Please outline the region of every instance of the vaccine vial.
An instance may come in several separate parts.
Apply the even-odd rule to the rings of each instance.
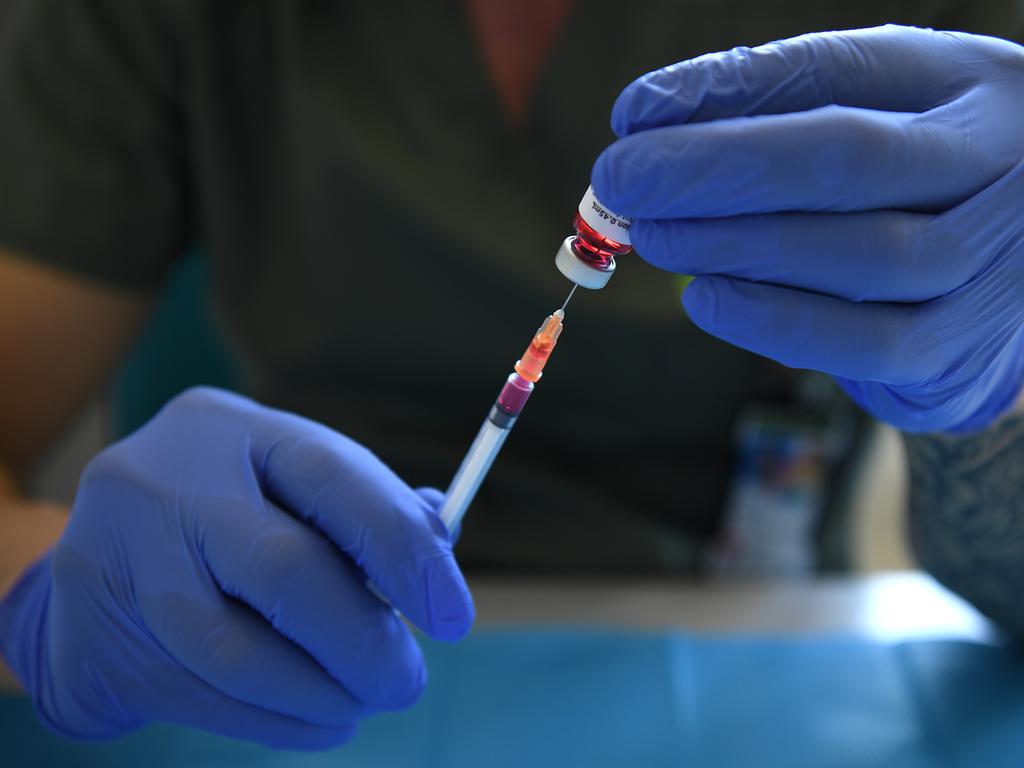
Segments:
[[[587,190],[580,203],[573,219],[573,224],[576,234],[567,238],[556,253],[556,266],[567,279],[584,288],[597,289],[603,288],[610,279],[616,267],[615,257],[625,255],[631,251],[630,235],[631,219],[612,212],[596,197],[591,186]]]

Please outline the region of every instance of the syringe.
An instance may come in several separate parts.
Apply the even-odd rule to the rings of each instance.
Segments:
[[[561,308],[548,316],[533,337],[521,359],[516,362],[514,372],[509,375],[498,397],[451,482],[438,515],[450,533],[456,529],[478,490],[541,375],[562,330],[566,306],[577,288],[574,284]],[[390,602],[372,581],[366,581],[366,588],[390,607]]]
[[[608,283],[616,268],[615,258],[631,252],[630,237],[631,219],[609,210],[596,196],[592,188],[588,188],[577,208],[572,224],[576,234],[565,239],[555,255],[556,268],[574,285],[561,308],[546,318],[504,386],[449,486],[446,497],[438,515],[449,531],[453,531],[462,519],[538,380],[562,330],[565,308],[577,288],[600,289]]]
[[[473,499],[542,373],[563,328],[564,310],[575,290],[575,284],[561,308],[547,317],[532,339],[521,359],[516,362],[514,372],[508,376],[505,384],[451,482],[439,514],[440,518],[450,532],[455,530]]]

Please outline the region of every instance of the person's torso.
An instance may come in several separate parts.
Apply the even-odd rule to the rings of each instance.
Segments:
[[[325,422],[372,448],[411,484],[446,485],[518,354],[544,316],[560,305],[569,287],[552,263],[597,155],[613,139],[607,120],[615,96],[630,80],[648,70],[705,52],[822,29],[866,26],[889,21],[939,25],[953,2],[742,2],[574,3],[532,95],[531,109],[521,129],[507,127],[460,3],[266,1],[196,3],[183,57],[183,87],[198,241],[212,262],[218,313],[238,349],[252,394]],[[691,561],[688,533],[710,530],[721,506],[731,465],[730,426],[743,403],[785,392],[788,376],[781,368],[702,334],[685,319],[674,279],[633,256],[622,259],[608,289],[575,296],[554,358],[468,519],[460,549],[467,560],[514,565],[683,568]]]

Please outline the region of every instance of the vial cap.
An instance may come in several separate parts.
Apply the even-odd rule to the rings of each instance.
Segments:
[[[601,289],[607,284],[615,270],[614,258],[611,262],[610,268],[606,270],[600,270],[584,262],[576,255],[571,246],[575,236],[571,236],[565,239],[556,253],[555,259],[556,267],[567,279],[583,288],[594,289]]]

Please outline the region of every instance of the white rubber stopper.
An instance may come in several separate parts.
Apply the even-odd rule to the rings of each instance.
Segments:
[[[615,263],[613,259],[608,270],[601,270],[589,265],[577,257],[571,246],[575,236],[570,236],[563,241],[555,256],[556,267],[567,279],[583,288],[594,289],[601,289],[607,284],[615,270]]]

